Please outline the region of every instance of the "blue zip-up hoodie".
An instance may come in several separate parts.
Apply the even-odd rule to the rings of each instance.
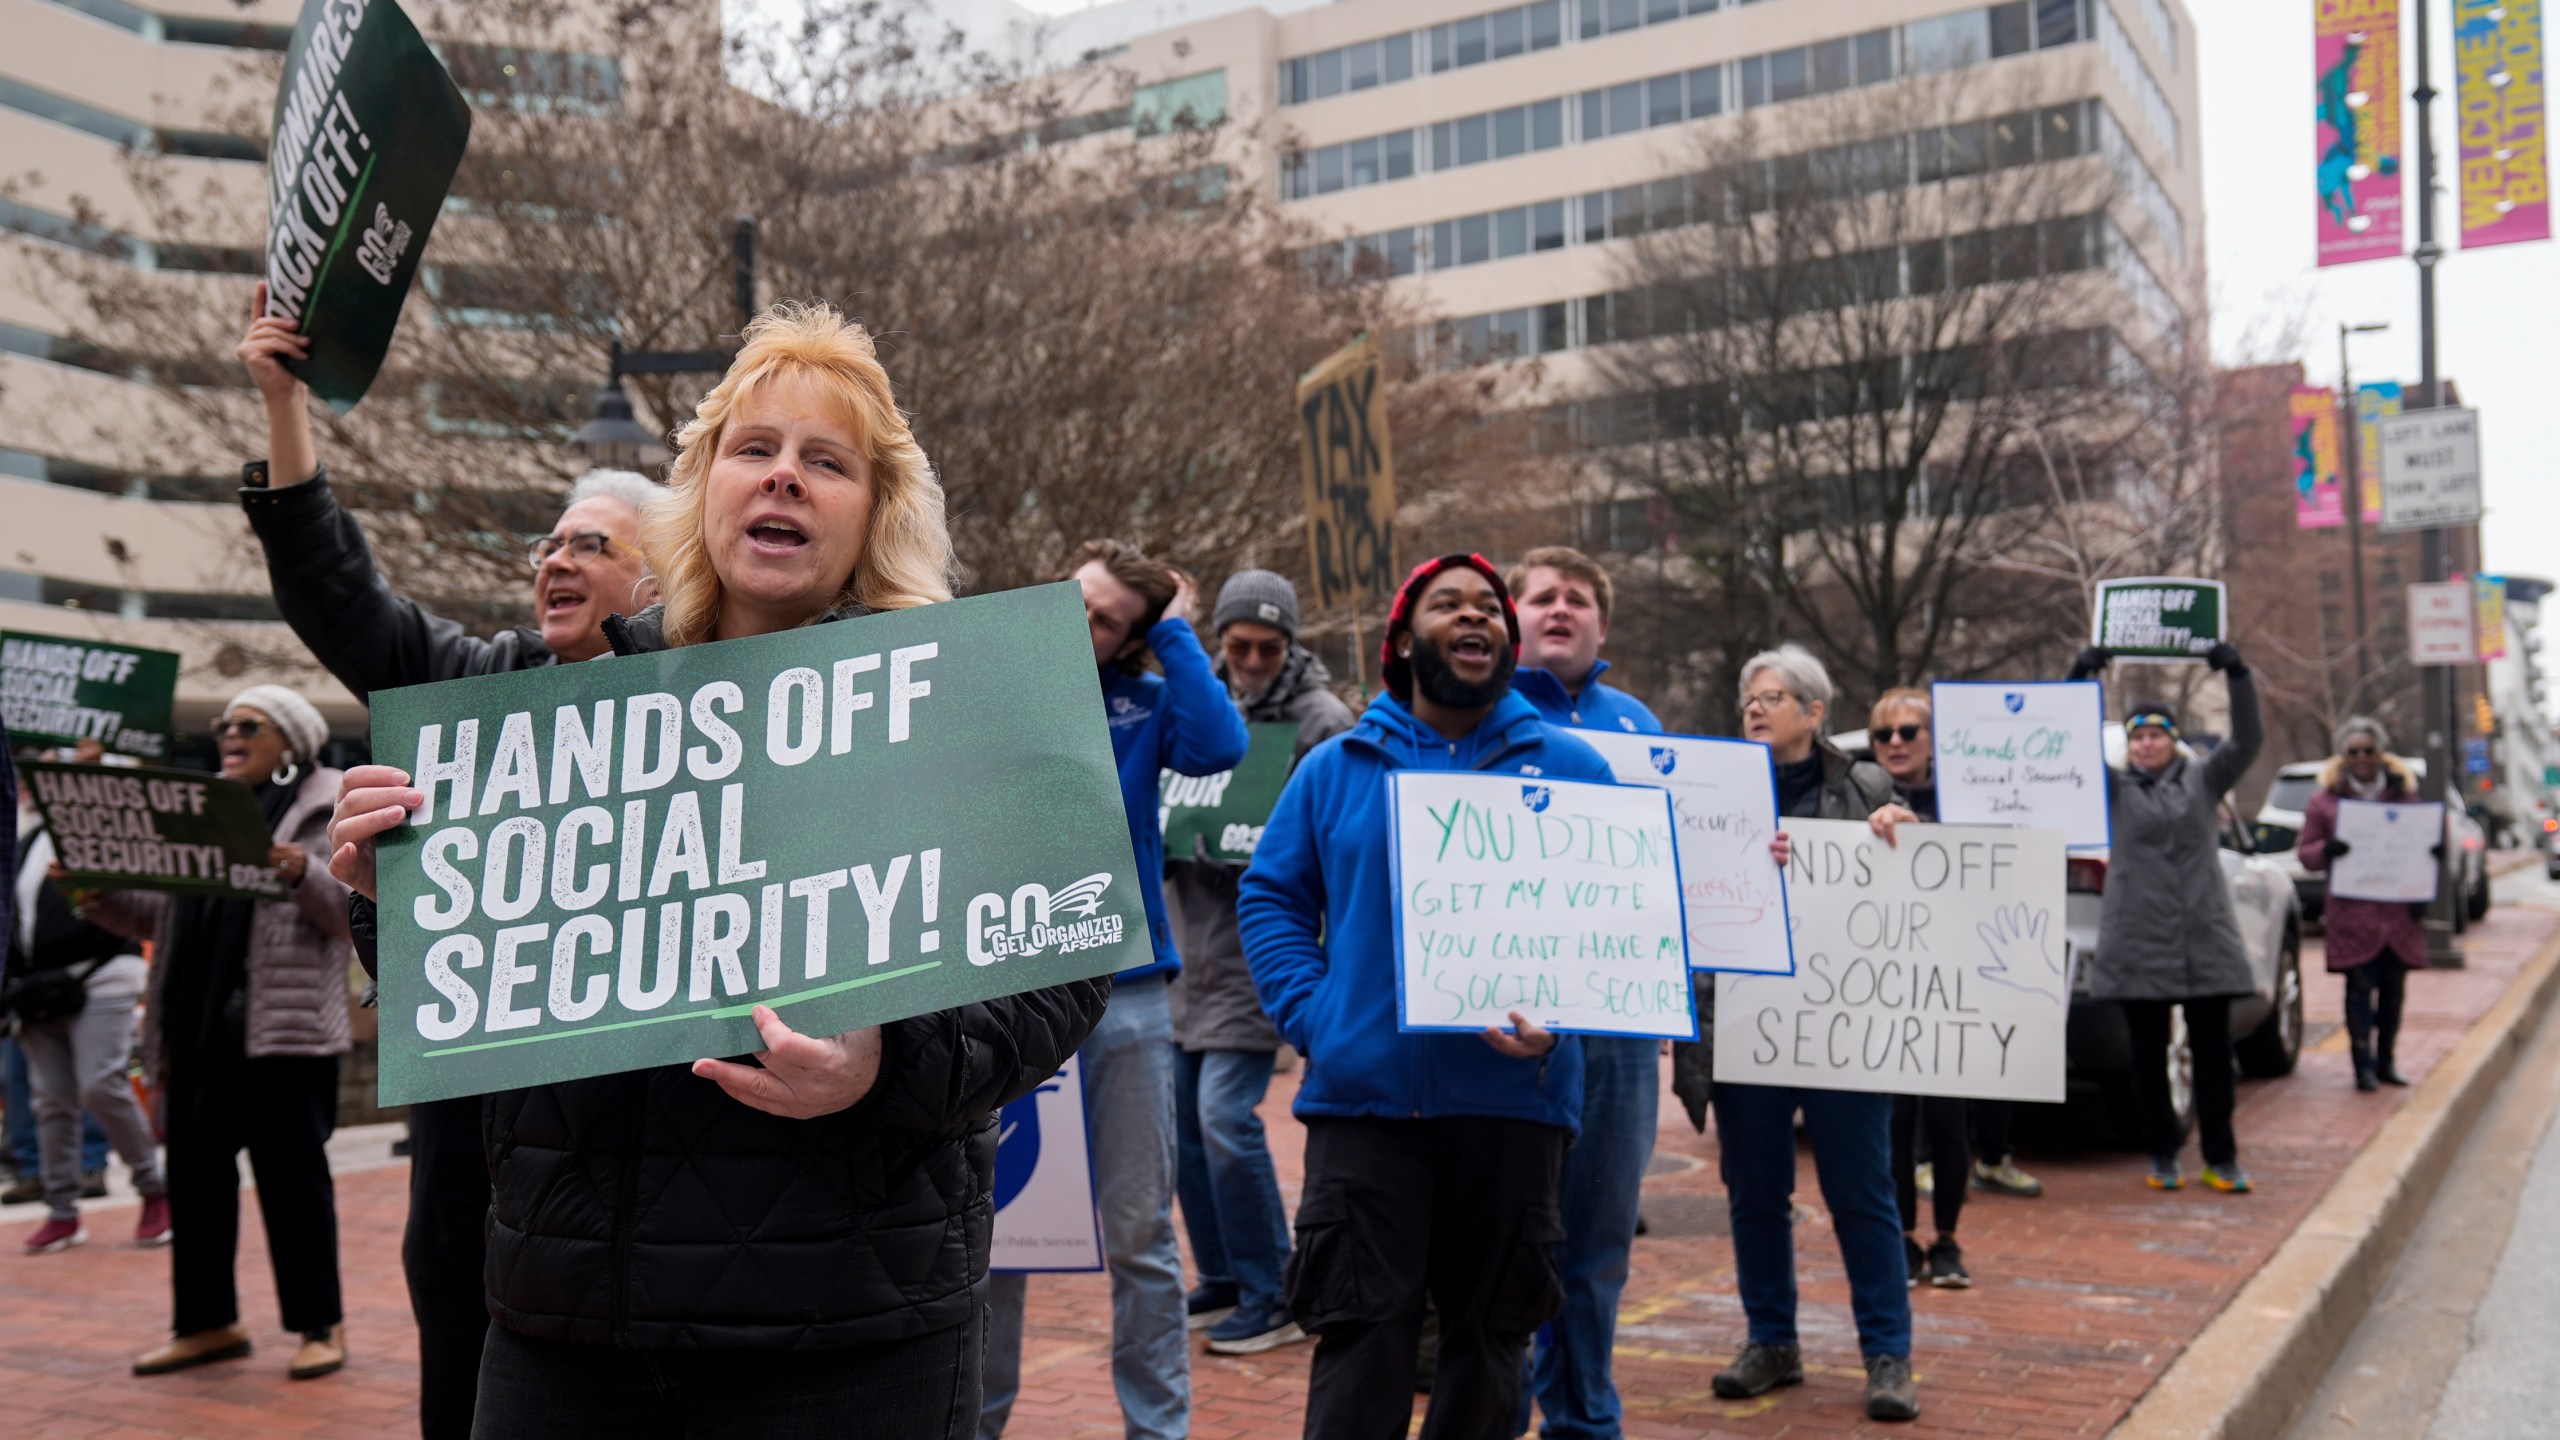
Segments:
[[[1244,758],[1249,740],[1245,723],[1188,621],[1169,617],[1149,629],[1146,642],[1164,672],[1129,674],[1111,665],[1101,675],[1105,708],[1153,951],[1153,960],[1118,973],[1117,983],[1180,973],[1180,963],[1166,916],[1162,890],[1164,864],[1159,782],[1164,768],[1186,776],[1213,775],[1233,768]]]
[[[1508,693],[1471,735],[1451,742],[1388,695],[1375,699],[1355,727],[1312,750],[1289,780],[1241,883],[1237,919],[1260,1002],[1284,1038],[1308,1060],[1294,1109],[1298,1116],[1398,1118],[1476,1115],[1526,1120],[1579,1130],[1583,1058],[1577,1039],[1567,1036],[1543,1059],[1503,1057],[1475,1034],[1408,1033],[1398,1030],[1397,955],[1386,776],[1391,770],[1479,770],[1610,782],[1611,770],[1593,749],[1542,721],[1527,700]]]
[[[1611,662],[1598,660],[1577,697],[1550,670],[1527,666],[1516,671],[1512,687],[1551,725],[1628,731],[1632,733],[1663,734],[1666,728],[1641,700],[1599,679]]]

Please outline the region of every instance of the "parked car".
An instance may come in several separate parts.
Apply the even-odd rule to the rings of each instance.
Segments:
[[[2325,907],[2327,875],[2304,868],[2294,854],[2308,798],[2316,792],[2326,761],[2307,761],[2281,766],[2256,819],[2252,835],[2258,851],[2280,862],[2294,885],[2305,921],[2317,924]],[[2491,903],[2486,833],[2457,795],[2446,795],[2457,873],[2457,888],[2463,902],[2455,911],[2457,931],[2486,915]],[[2424,794],[2425,762],[2421,757],[2405,761],[2417,775]],[[2553,867],[2552,875],[2560,879],[2560,866]]]
[[[2242,1075],[2270,1078],[2291,1073],[2299,1059],[2304,1031],[2304,990],[2300,967],[2302,923],[2296,886],[2277,858],[2260,852],[2252,831],[2225,805],[2219,856],[2255,986],[2253,993],[2232,1003],[2231,1030]],[[2074,850],[2066,860],[2066,934],[2071,948],[2073,996],[2066,1029],[2068,1105],[2096,1111],[2126,1145],[2140,1143],[2129,1031],[2120,1005],[2091,999],[2094,978],[2104,963],[2098,931],[2110,851]],[[2169,1081],[2182,1132],[2192,1123],[2192,1062],[2181,1013],[2173,1023]],[[2123,726],[2111,720],[2105,728],[2104,745],[2109,768],[2119,771],[2126,761]],[[1867,735],[1860,731],[1832,737],[1841,748],[1857,756],[1868,752]]]

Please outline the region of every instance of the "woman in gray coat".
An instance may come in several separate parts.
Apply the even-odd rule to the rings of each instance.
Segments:
[[[2179,754],[2176,713],[2159,700],[2138,700],[2126,710],[2127,767],[2110,778],[2112,844],[2092,988],[2092,998],[2120,1003],[2130,1030],[2133,1080],[2155,1189],[2182,1189],[2179,1129],[2169,1091],[2167,1064],[2172,1006],[2183,1009],[2192,1050],[2196,1114],[2205,1164],[2202,1181],[2217,1192],[2245,1193],[2252,1187],[2238,1163],[2232,1120],[2236,1092],[2229,1001],[2256,990],[2219,860],[2220,804],[2263,747],[2264,732],[2254,683],[2235,646],[2214,645],[2206,662],[2226,676],[2231,726],[2230,739],[2201,761]],[[2071,678],[2087,678],[2113,658],[2095,647],[2083,652]]]

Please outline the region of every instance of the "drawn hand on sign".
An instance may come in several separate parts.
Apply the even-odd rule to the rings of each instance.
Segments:
[[[751,1016],[767,1048],[754,1054],[757,1066],[716,1059],[696,1060],[691,1069],[696,1076],[713,1081],[740,1103],[787,1118],[813,1118],[846,1110],[864,1098],[875,1085],[883,1055],[881,1027],[875,1026],[831,1036],[810,1037],[793,1030],[768,1006],[756,1005]]]
[[[2024,903],[1995,908],[1993,921],[1977,925],[1977,932],[1992,955],[1992,963],[1977,967],[1977,974],[1993,984],[2060,1002],[2067,988],[2063,968],[2049,933],[2051,914]]]

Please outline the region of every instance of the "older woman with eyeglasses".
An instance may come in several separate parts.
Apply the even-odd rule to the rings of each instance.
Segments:
[[[494,1185],[486,1276],[493,1323],[481,1367],[475,1437],[631,1439],[832,1434],[963,1437],[975,1433],[980,1400],[998,1108],[1050,1078],[1102,1017],[1109,979],[1052,987],[827,1037],[801,1034],[759,1005],[756,1064],[717,1059],[515,1090],[489,1098],[487,1148]],[[949,599],[951,561],[941,487],[899,410],[869,334],[828,307],[784,304],[750,323],[730,369],[681,430],[667,497],[648,511],[644,543],[663,580],[664,604],[605,623],[617,658],[838,622]],[[365,895],[374,893],[374,842],[425,799],[396,768],[351,770],[332,828],[332,866]],[[846,804],[848,834],[861,822],[856,799]]]
[[[2326,900],[2326,961],[2329,971],[2345,975],[2347,1024],[2356,1089],[2373,1093],[2380,1084],[2407,1085],[2395,1066],[2395,1045],[2402,1015],[2406,972],[2427,966],[2425,939],[2417,906],[2342,897],[2332,892]],[[2334,833],[2343,799],[2400,803],[2420,798],[2414,772],[2390,752],[2387,730],[2373,717],[2357,716],[2344,721],[2335,734],[2337,753],[2322,770],[2319,787],[2306,803],[2296,854],[2306,869],[2323,873],[2351,847]]]

